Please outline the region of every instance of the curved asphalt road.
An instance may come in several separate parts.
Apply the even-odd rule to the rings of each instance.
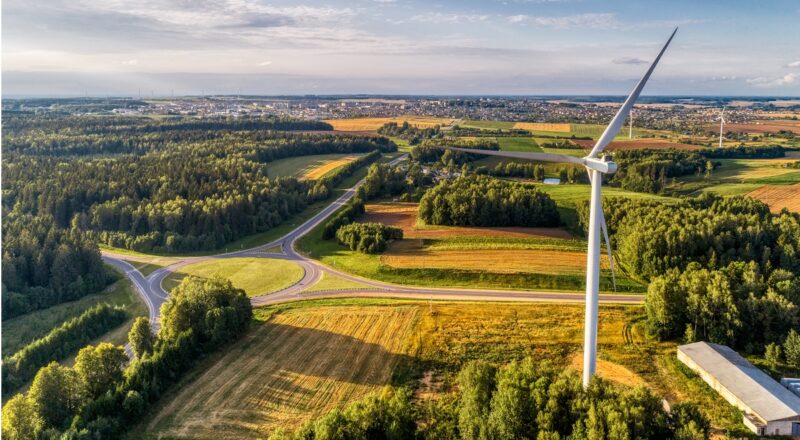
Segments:
[[[336,297],[387,297],[432,300],[514,301],[565,302],[584,302],[584,293],[565,293],[452,288],[433,288],[402,286],[368,279],[342,272],[306,257],[295,250],[296,241],[325,220],[354,196],[357,188],[364,183],[363,179],[317,214],[278,240],[249,249],[208,256],[182,258],[168,266],[160,268],[146,277],[126,260],[136,260],[134,257],[103,251],[103,260],[124,272],[134,285],[139,295],[143,298],[149,309],[149,317],[153,327],[157,330],[160,307],[166,301],[168,294],[162,287],[163,280],[171,273],[184,266],[213,259],[243,257],[281,258],[294,261],[304,269],[304,275],[300,281],[281,291],[254,297],[250,300],[254,306],[259,306],[299,300]],[[363,284],[366,288],[325,291],[304,292],[319,281],[324,271],[340,277]],[[608,294],[600,296],[600,302],[638,304],[643,302],[643,296]],[[269,253],[265,251],[280,246],[282,253]],[[405,159],[404,154],[390,163],[395,164]]]

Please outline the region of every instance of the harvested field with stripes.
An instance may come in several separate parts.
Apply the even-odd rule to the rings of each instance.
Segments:
[[[366,205],[366,213],[361,222],[378,222],[398,227],[404,230],[404,238],[432,238],[467,237],[505,237],[528,238],[555,238],[572,239],[571,234],[562,228],[551,228],[543,227],[539,228],[517,227],[458,227],[423,225],[417,225],[417,215],[418,205],[414,203],[379,203]]]
[[[787,131],[800,134],[800,121],[796,120],[765,120],[761,121],[755,121],[751,123],[741,124],[725,124],[725,131],[749,133],[776,133],[780,131]],[[717,126],[708,125],[706,129],[713,130],[717,130],[720,128]]]
[[[169,438],[265,438],[276,428],[294,429],[307,419],[322,415],[346,402],[353,401],[388,384],[395,367],[405,356],[419,310],[415,305],[401,306],[292,308],[274,314],[254,329],[202,372],[192,383],[186,385],[147,423],[147,430]]]
[[[400,124],[407,122],[411,125],[420,128],[429,128],[437,125],[444,126],[452,124],[455,119],[434,117],[416,116],[397,116],[399,117],[376,118],[362,118],[325,120],[325,122],[332,125],[336,131],[376,131],[386,123],[393,122]]]
[[[800,183],[792,185],[766,185],[747,194],[749,196],[758,199],[765,203],[770,207],[770,211],[774,213],[778,213],[785,208],[790,211],[800,213]]]
[[[307,171],[301,178],[307,180],[315,180],[323,177],[327,174],[342,166],[343,166],[355,160],[361,156],[357,155],[349,155],[340,159],[331,161],[318,166],[317,167]]]
[[[571,124],[567,123],[545,123],[523,122],[514,123],[513,128],[517,129],[533,131],[539,131],[556,132],[569,133],[571,130]]]

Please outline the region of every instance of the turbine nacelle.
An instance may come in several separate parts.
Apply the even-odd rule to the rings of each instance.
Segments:
[[[604,174],[614,174],[617,170],[617,164],[611,160],[607,155],[602,158],[583,157],[584,164],[587,168],[598,171]]]

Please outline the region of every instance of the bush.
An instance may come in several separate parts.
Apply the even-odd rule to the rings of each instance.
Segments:
[[[336,238],[339,243],[346,246],[351,250],[366,253],[379,253],[385,250],[387,242],[391,240],[399,240],[403,238],[403,233],[402,229],[378,223],[350,223],[352,224],[343,225],[336,231]]]

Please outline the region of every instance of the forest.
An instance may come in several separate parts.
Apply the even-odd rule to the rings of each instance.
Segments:
[[[709,177],[716,166],[712,161],[697,153],[679,150],[621,150],[613,153],[614,160],[618,165],[618,171],[611,177],[610,182],[619,184],[623,189],[640,192],[659,193],[667,184],[669,179],[686,175],[697,174],[704,174]]]
[[[419,204],[419,218],[427,224],[461,226],[559,226],[560,219],[555,202],[546,194],[529,185],[495,179],[487,176],[467,175],[451,180],[444,180],[426,192]]]
[[[773,216],[765,204],[752,198],[739,196],[725,198],[708,194],[700,197],[684,199],[677,203],[666,204],[650,200],[611,198],[604,200],[604,209],[618,261],[625,271],[650,283],[645,299],[648,333],[659,339],[706,340],[739,348],[751,353],[763,354],[768,344],[783,344],[790,330],[800,324],[800,215],[786,212]],[[584,205],[578,209],[579,219],[584,228],[587,223],[588,207]]]

